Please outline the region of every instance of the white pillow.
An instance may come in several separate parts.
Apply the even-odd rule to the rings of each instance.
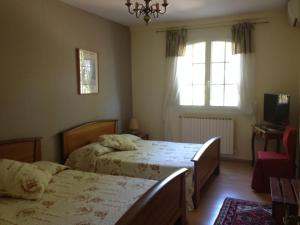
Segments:
[[[24,163],[12,160],[4,159],[0,159],[0,195],[5,196],[21,198],[26,199],[40,199],[42,196],[52,177],[52,175],[48,172],[40,170],[37,166],[28,163]]]
[[[136,144],[129,138],[124,135],[114,134],[112,135],[102,135],[99,137],[100,139],[101,144],[104,146],[112,148],[117,150],[126,151],[136,150],[137,148]]]
[[[126,137],[133,141],[133,142],[141,140],[141,138],[135,135],[131,134],[121,134],[121,135]]]
[[[56,163],[48,161],[37,161],[39,162],[34,162],[33,165],[37,166],[40,170],[49,172],[52,175],[54,175],[64,170],[70,169],[70,167]]]
[[[77,149],[70,154],[65,164],[65,165],[70,167],[73,169],[75,169],[83,171],[95,172],[96,163],[97,161],[97,157],[102,156],[100,155],[106,154],[110,152],[113,152],[113,149],[105,147],[98,142],[96,142],[84,146],[78,149]]]

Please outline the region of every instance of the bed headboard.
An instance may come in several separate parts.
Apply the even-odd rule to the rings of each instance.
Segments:
[[[2,158],[11,159],[24,162],[33,162],[41,160],[41,137],[34,137],[32,138],[27,138],[8,140],[0,141],[0,159]]]
[[[99,120],[101,121],[97,121],[86,123],[81,125],[70,129],[62,133],[63,149],[63,157],[64,161],[68,158],[69,154],[76,149],[88,144],[94,142],[98,139],[99,135],[108,134],[113,134],[117,133],[117,120]]]

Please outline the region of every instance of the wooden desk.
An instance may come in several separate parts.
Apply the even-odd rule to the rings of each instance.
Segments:
[[[276,225],[283,225],[283,217],[287,215],[285,214],[297,216],[298,214],[298,206],[299,192],[300,182],[297,180],[291,180],[283,178],[277,178],[271,177],[270,180],[270,186],[272,201],[272,216],[275,220],[276,221]],[[296,223],[292,224],[296,225]]]
[[[272,129],[266,128],[265,126],[259,125],[252,125],[253,129],[252,134],[252,141],[251,145],[252,149],[252,165],[254,165],[255,157],[255,141],[256,137],[259,137],[264,139],[264,151],[266,151],[268,146],[268,141],[272,139],[276,139],[277,141],[277,147],[276,149],[278,153],[280,150],[280,142],[282,138],[283,132],[282,130]]]

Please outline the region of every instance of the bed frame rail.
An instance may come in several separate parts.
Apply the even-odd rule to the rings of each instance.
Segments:
[[[184,168],[178,170],[155,185],[149,191],[143,195],[141,199],[136,202],[123,216],[115,225],[173,225],[186,225],[186,213],[185,190],[185,174],[188,170]]]
[[[219,174],[220,164],[220,142],[221,138],[219,137],[214,137],[207,141],[196,154],[192,160],[194,163],[194,197],[193,195],[194,206],[196,209],[199,205],[201,196],[201,190],[206,183],[209,178],[214,174]]]

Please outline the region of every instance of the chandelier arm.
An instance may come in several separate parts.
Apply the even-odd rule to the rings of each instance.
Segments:
[[[144,14],[144,8],[141,4],[141,7],[137,9],[139,10],[136,11],[136,18],[140,18],[140,16]]]
[[[156,3],[151,5],[151,10],[153,11],[151,11],[153,16],[156,18],[158,18],[159,14],[162,14],[159,12],[161,12],[160,8],[159,3]]]
[[[162,11],[160,10],[159,14],[162,15],[166,13],[167,9],[166,10],[167,6],[165,6],[164,9],[164,11]]]
[[[166,2],[168,1],[164,1],[164,3],[162,5],[164,9],[163,13],[162,10],[160,13],[161,15],[166,13],[167,9],[167,6],[170,5]]]
[[[133,5],[130,1],[126,1],[128,2],[124,4],[127,6],[128,10],[128,11],[130,14],[134,14],[134,9],[133,11],[131,6]]]
[[[140,16],[140,12],[139,14],[140,8],[139,10],[139,5],[136,1],[135,6],[133,10],[133,14],[135,14],[136,18],[139,18]]]
[[[154,18],[158,18],[158,14],[159,15],[157,11],[155,10],[151,12],[151,14],[153,17]]]
[[[136,18],[139,18],[141,15],[140,11],[135,11],[135,14]]]
[[[128,12],[133,15],[135,13],[134,10],[133,11],[130,6],[130,9],[128,6]]]
[[[156,2],[155,4],[153,4],[150,6],[148,7],[151,8],[153,11],[155,7],[156,9],[157,7],[155,6],[157,6]]]

